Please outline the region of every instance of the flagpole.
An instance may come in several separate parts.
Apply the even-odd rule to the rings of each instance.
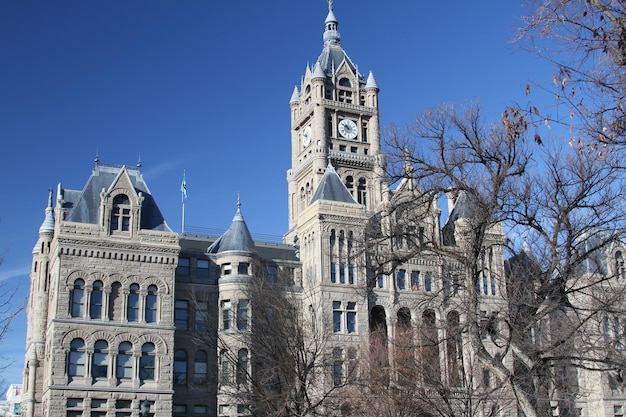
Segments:
[[[181,189],[181,193],[182,211],[181,230],[181,234],[184,234],[185,218],[185,200],[187,196],[186,172],[186,170],[184,170],[183,179],[182,178]]]

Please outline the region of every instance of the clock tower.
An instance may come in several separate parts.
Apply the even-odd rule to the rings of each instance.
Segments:
[[[372,72],[365,77],[343,49],[338,29],[338,22],[333,10],[333,1],[329,0],[329,8],[323,35],[324,45],[321,53],[312,68],[308,64],[300,87],[296,86],[290,99],[292,164],[287,173],[289,196],[289,225],[288,242],[293,235],[300,215],[308,205],[328,166],[332,165],[356,202],[364,206],[369,213],[379,209],[387,188],[384,172],[385,159],[381,153],[378,102],[379,89]]]

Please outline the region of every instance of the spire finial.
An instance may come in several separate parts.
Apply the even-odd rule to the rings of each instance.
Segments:
[[[49,191],[48,202],[48,208],[52,208],[53,206],[53,190],[50,186],[48,190]]]
[[[141,157],[140,152],[138,156],[137,168],[140,169],[142,166]]]
[[[94,161],[97,167],[97,165],[98,165],[100,161],[99,156],[99,152],[97,148],[96,150],[96,154],[94,160]]]
[[[239,212],[241,205],[240,195],[238,192],[237,203],[237,209]]]
[[[333,9],[333,0],[328,0],[328,3],[329,11],[332,11]]]

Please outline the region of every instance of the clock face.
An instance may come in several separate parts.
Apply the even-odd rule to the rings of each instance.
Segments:
[[[344,119],[339,122],[338,128],[339,132],[343,137],[348,139],[352,139],[356,138],[357,134],[357,127],[354,121],[348,119]]]
[[[311,130],[310,126],[306,126],[303,132],[303,136],[302,143],[304,147],[306,147],[310,144],[311,140]]]

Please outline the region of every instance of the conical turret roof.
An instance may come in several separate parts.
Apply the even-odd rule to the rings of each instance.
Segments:
[[[250,254],[256,253],[256,247],[240,209],[241,205],[239,201],[237,205],[237,210],[235,215],[228,230],[220,237],[208,248],[207,252],[211,254],[218,254],[230,251],[241,252],[246,252]]]

